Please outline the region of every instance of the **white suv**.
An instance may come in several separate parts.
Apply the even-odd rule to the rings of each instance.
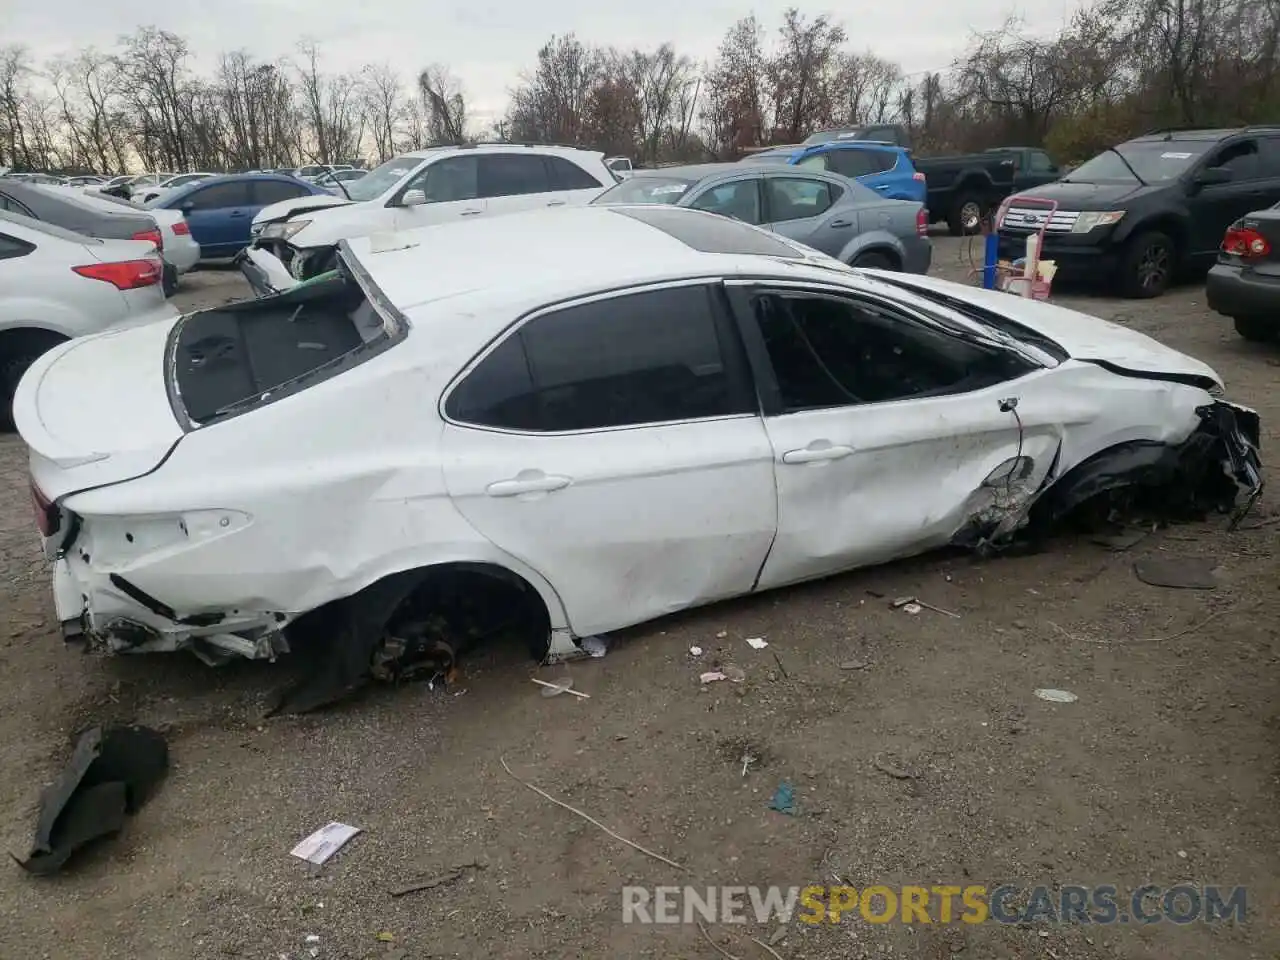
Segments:
[[[344,184],[348,196],[310,196],[282,202],[262,208],[253,221],[251,250],[241,262],[243,270],[260,294],[274,291],[261,286],[262,271],[279,276],[281,266],[268,261],[274,255],[295,279],[307,279],[334,266],[336,245],[340,240],[456,221],[462,218],[511,213],[545,207],[585,205],[618,180],[605,163],[603,153],[563,147],[496,143],[433,148],[400,156],[381,165],[359,180]],[[256,261],[257,270],[247,269]]]

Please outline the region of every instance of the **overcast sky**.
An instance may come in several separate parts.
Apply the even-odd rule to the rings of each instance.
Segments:
[[[387,0],[165,0],[58,0],[54,2],[0,0],[0,44],[24,43],[40,58],[88,45],[108,48],[134,25],[154,25],[186,37],[205,67],[219,51],[243,49],[265,58],[291,55],[304,34],[319,41],[328,69],[352,70],[367,62],[389,62],[407,78],[429,62],[446,63],[463,82],[476,121],[487,122],[500,113],[519,74],[532,66],[538,47],[554,33],[574,32],[583,42],[649,49],[670,40],[678,51],[701,60],[712,57],[728,25],[753,11],[772,32],[786,7],[797,4],[810,17],[828,11],[843,21],[853,49],[869,49],[901,64],[908,73],[945,68],[966,43],[971,31],[990,29],[1016,11],[1036,33],[1051,33],[1063,24],[1078,0],[920,0],[907,6],[887,0],[843,7],[836,4],[762,0],[751,7],[718,0],[626,0],[622,2],[565,0]]]

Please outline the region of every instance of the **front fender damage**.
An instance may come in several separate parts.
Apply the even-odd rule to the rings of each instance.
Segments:
[[[1010,547],[1020,538],[1040,540],[1067,519],[1092,505],[1111,518],[1140,512],[1166,522],[1201,519],[1212,513],[1230,515],[1228,528],[1234,530],[1254,506],[1264,488],[1260,459],[1260,421],[1256,411],[1219,400],[1195,409],[1200,424],[1182,444],[1170,444],[1151,441],[1132,441],[1111,447],[1061,472],[1057,458],[1037,489],[1024,481],[1031,471],[1011,466],[1007,477],[990,479],[971,496],[972,512],[952,543],[983,553]]]

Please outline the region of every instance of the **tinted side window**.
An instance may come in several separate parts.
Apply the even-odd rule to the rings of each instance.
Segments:
[[[731,217],[753,225],[762,224],[759,181],[755,179],[750,179],[714,186],[704,191],[689,203],[690,207]]]
[[[304,196],[308,193],[302,185],[279,181],[255,181],[253,184],[254,200],[256,204],[264,206],[278,202]]]
[[[0,192],[0,210],[16,213],[36,219],[29,209],[18,201]]]
[[[877,154],[870,151],[848,149],[844,150],[831,151],[828,158],[828,168],[837,173],[852,178],[880,172],[883,168],[876,162]]]
[[[480,196],[486,198],[513,196],[549,192],[551,188],[542,156],[534,154],[487,154],[479,157],[479,176]]]
[[[408,184],[406,189],[423,189],[428,202],[450,202],[476,199],[478,195],[478,184],[477,162],[475,156],[456,156],[441,159],[429,165]]]
[[[1209,160],[1207,166],[1223,168],[1231,172],[1234,181],[1255,179],[1259,174],[1259,151],[1257,141],[1249,139],[1235,142],[1223,148]]]
[[[30,244],[15,238],[0,234],[0,260],[11,259],[24,256],[36,248]]]
[[[818,216],[830,208],[839,197],[840,191],[824,181],[779,177],[766,180],[770,222],[782,222]]]
[[[555,311],[530,321],[494,351],[453,392],[445,410],[455,419],[481,425],[552,432],[582,430],[722,416],[753,411],[749,397],[734,387],[722,356],[709,288],[689,287],[625,295]]]
[[[889,401],[964,392],[995,384],[1024,373],[1025,366],[1007,354],[946,336],[874,303],[813,294],[759,294],[753,300],[754,313],[763,335],[786,412]]]
[[[1046,153],[1039,151],[1031,151],[1029,161],[1029,170],[1032,172],[1047,173],[1053,171],[1054,167],[1053,161]]]
[[[1259,171],[1260,177],[1270,179],[1280,179],[1280,138],[1272,137],[1260,140]]]
[[[551,190],[573,190],[597,188],[604,186],[597,179],[577,165],[564,157],[547,155],[544,159],[548,167]]]
[[[234,183],[217,184],[199,190],[184,199],[183,204],[192,203],[192,209],[200,211],[253,205],[248,182]]]

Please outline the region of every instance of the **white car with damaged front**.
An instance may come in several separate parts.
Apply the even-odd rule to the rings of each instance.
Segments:
[[[535,654],[556,659],[577,653],[575,640],[695,606],[956,544],[998,548],[1022,529],[1044,529],[1087,500],[1151,489],[1168,508],[1233,509],[1242,489],[1246,506],[1260,490],[1257,414],[1218,399],[1223,386],[1209,367],[1142,335],[1070,310],[921,277],[855,270],[771,233],[701,211],[651,207],[590,207],[483,220],[342,244],[338,273],[274,296],[73,344],[42,357],[22,384],[16,406],[62,627],[122,652],[191,649],[210,661],[307,649],[318,657],[313,684],[290,701],[297,710],[333,699],[405,657],[453,654],[461,642],[501,629],[474,618],[519,616]]]
[[[304,197],[266,206],[253,218],[250,249],[239,262],[276,257],[295,279],[307,279],[331,269],[336,260],[336,245],[342,240],[470,219],[557,207],[586,205],[616,181],[601,153],[566,147],[493,143],[433,148],[394,158],[356,180],[344,183],[345,196]],[[274,292],[255,287],[259,295]]]

